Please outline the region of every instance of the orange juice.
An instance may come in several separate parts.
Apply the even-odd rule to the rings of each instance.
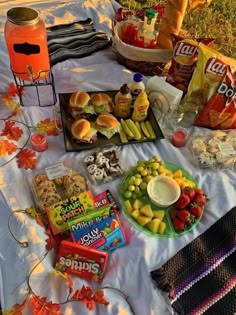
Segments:
[[[7,20],[5,26],[5,39],[8,50],[10,60],[11,68],[15,75],[21,79],[29,81],[44,79],[48,74],[50,67],[47,40],[47,35],[45,26],[43,22],[36,11],[30,8],[22,7],[15,7],[7,11]]]

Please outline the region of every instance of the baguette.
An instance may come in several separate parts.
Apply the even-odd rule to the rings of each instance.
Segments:
[[[175,34],[178,35],[181,28],[182,24],[186,11],[188,3],[188,0],[167,0],[165,6],[165,12],[161,22],[159,33],[157,37],[157,45],[159,48],[166,49],[173,49],[171,34]]]

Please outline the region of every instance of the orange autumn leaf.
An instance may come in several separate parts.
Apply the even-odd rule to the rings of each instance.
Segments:
[[[55,303],[49,302],[48,303],[46,297],[34,296],[32,296],[30,300],[30,306],[32,307],[33,315],[62,315],[62,313],[60,311],[61,306]]]
[[[13,82],[9,84],[9,86],[7,94],[10,96],[18,96],[23,94],[24,89],[23,87],[19,87],[19,90],[16,85]]]
[[[25,168],[26,170],[29,169],[33,169],[35,168],[38,161],[36,157],[36,153],[35,152],[31,150],[26,148],[27,149],[23,149],[17,156],[17,163],[19,168]]]
[[[72,293],[73,289],[73,282],[69,275],[65,272],[62,272],[57,270],[53,270],[53,272],[52,273],[59,276],[63,277],[67,282],[69,291],[69,293]]]
[[[13,121],[6,121],[5,124],[5,126],[3,130],[0,135],[2,136],[6,136],[9,140],[13,140],[18,141],[21,136],[23,133],[22,129],[19,129],[21,128],[15,126],[15,122]]]
[[[24,310],[26,301],[28,299],[25,299],[22,304],[17,304],[13,305],[13,308],[9,310],[3,310],[3,315],[20,315],[24,314],[21,312]]]
[[[0,138],[0,156],[3,156],[10,155],[17,150],[17,146],[13,143],[8,141],[9,140],[1,140]]]
[[[39,122],[36,126],[36,130],[41,133],[45,133],[50,136],[50,135],[55,136],[56,136],[59,134],[59,130],[58,132],[57,127],[60,128],[61,126],[61,122],[58,120],[55,121],[50,119],[51,118],[47,118],[44,120]]]
[[[62,240],[68,239],[68,235],[66,234],[62,234],[62,233],[55,235],[52,232],[50,228],[49,227],[46,231],[46,233],[48,236],[48,238],[46,240],[46,250],[48,250],[48,251],[54,248],[58,248]]]

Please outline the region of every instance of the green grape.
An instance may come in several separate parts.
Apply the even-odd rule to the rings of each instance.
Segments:
[[[158,171],[154,170],[152,172],[152,176],[157,176],[158,175]]]
[[[157,162],[155,162],[151,164],[151,166],[153,170],[157,170],[159,168],[160,164]]]
[[[133,192],[132,195],[132,199],[137,199],[137,193]]]
[[[135,186],[134,185],[130,185],[128,188],[129,191],[132,192],[135,190]]]
[[[138,194],[140,192],[140,188],[139,187],[135,187],[135,188],[134,192]]]
[[[140,174],[144,169],[144,167],[143,166],[139,166],[138,168],[137,166],[137,170]]]
[[[128,199],[131,198],[132,194],[130,191],[125,191],[124,196],[124,197]]]
[[[138,160],[137,162],[137,166],[138,164],[139,166],[144,164],[144,161],[142,160]]]
[[[142,180],[141,178],[136,178],[134,181],[134,185],[139,186],[141,184]]]
[[[128,185],[133,185],[135,178],[136,177],[132,176],[128,179]]]
[[[134,175],[136,178],[140,178],[141,180],[141,174],[136,174]]]
[[[140,184],[140,189],[142,190],[146,190],[147,186],[147,183],[143,182]]]

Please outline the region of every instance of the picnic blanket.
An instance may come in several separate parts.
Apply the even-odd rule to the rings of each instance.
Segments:
[[[181,250],[172,258],[160,268],[151,272],[151,277],[156,285],[161,289],[168,292],[172,306],[177,313],[187,315],[201,315],[199,314],[211,315],[215,314],[222,315],[232,315],[236,313],[236,207],[226,214],[205,232]]]

